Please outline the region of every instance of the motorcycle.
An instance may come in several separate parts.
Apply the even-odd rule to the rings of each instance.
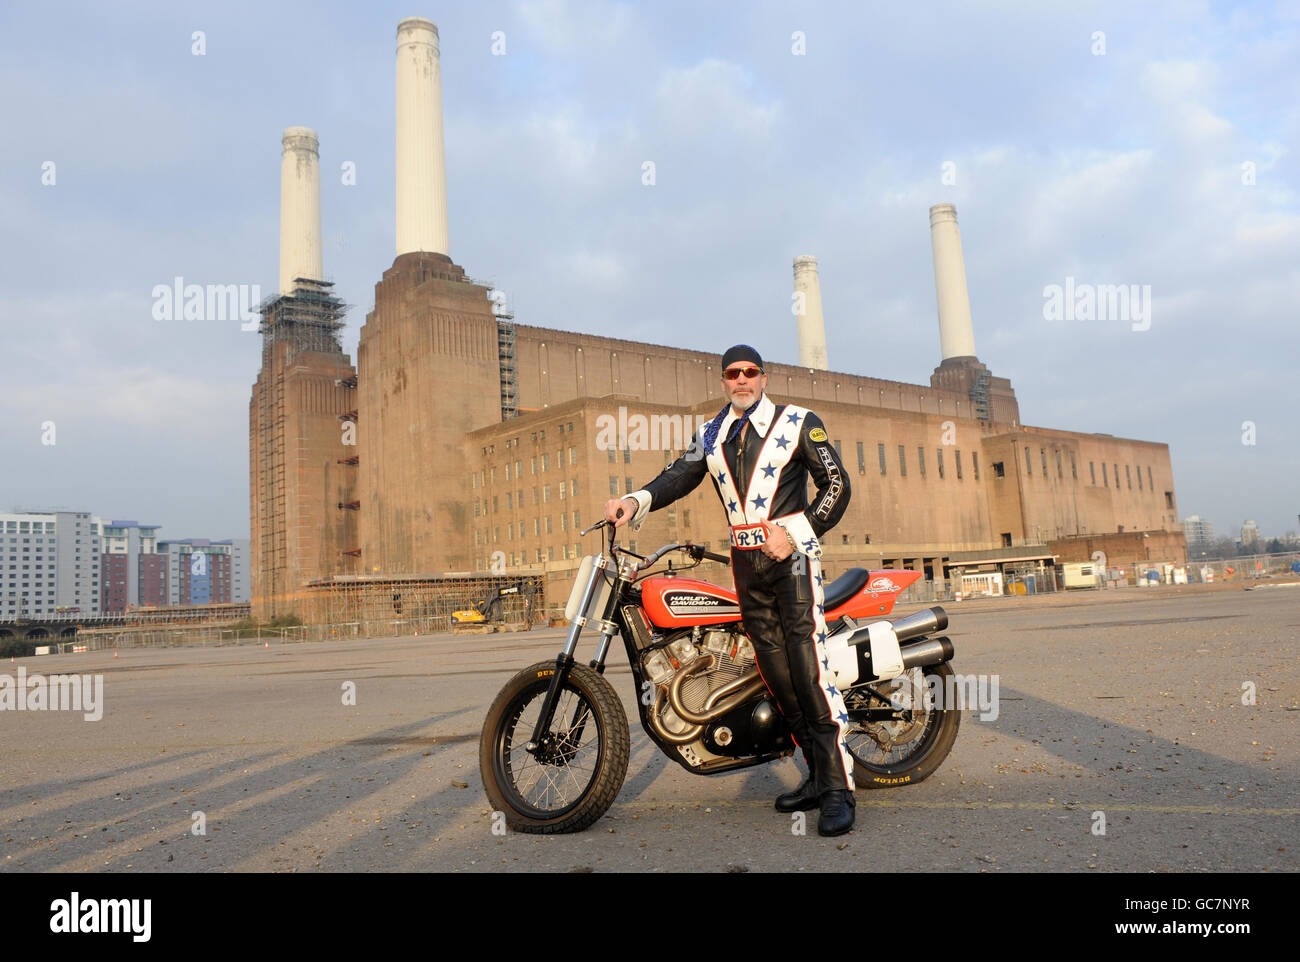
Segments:
[[[502,688],[490,707],[481,732],[479,754],[482,779],[489,801],[514,831],[542,834],[579,832],[597,821],[612,805],[625,779],[630,751],[630,731],[623,703],[603,672],[614,635],[622,637],[636,688],[641,727],[659,749],[690,772],[711,776],[769,762],[793,754],[794,741],[759,672],[734,591],[680,575],[707,560],[729,565],[730,558],[690,543],[665,545],[647,557],[617,545],[614,526],[603,520],[580,533],[608,528],[606,550],[582,560],[565,610],[570,630],[557,658],[525,667]],[[895,620],[860,621],[891,613],[899,593],[922,575],[918,571],[852,569],[824,587],[825,653],[851,723],[846,740],[858,788],[884,788],[920,782],[937,770],[954,745],[961,717],[951,698],[934,697],[953,690],[953,646],[947,636],[932,637],[948,626],[947,614],[938,606]],[[581,633],[588,628],[600,632],[595,655],[586,666],[574,658]],[[655,570],[653,565],[678,552],[692,563]]]

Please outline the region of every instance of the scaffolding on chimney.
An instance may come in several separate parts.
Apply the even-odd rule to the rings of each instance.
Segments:
[[[301,350],[334,353],[342,351],[340,335],[347,306],[332,293],[333,283],[305,278],[295,278],[293,294],[277,294],[265,299],[260,307],[262,318],[259,330],[263,337],[263,365],[269,361],[271,351],[276,343],[287,342],[292,346],[291,354]]]

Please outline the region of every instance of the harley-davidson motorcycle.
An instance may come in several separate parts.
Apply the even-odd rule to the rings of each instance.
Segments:
[[[565,610],[570,624],[565,646],[554,661],[541,661],[519,672],[501,690],[490,707],[480,737],[480,771],[489,801],[513,830],[531,833],[577,833],[607,812],[623,784],[629,760],[630,734],[623,703],[603,673],[613,637],[621,635],[636,687],[643,730],[662,751],[693,774],[714,775],[768,762],[793,753],[794,741],[756,666],[754,649],[743,628],[736,592],[679,574],[708,560],[730,565],[730,558],[689,543],[665,545],[646,558],[616,544],[614,527],[604,520],[581,533],[608,528],[606,552],[583,559]],[[825,652],[851,721],[847,740],[858,788],[883,788],[920,782],[938,768],[956,740],[961,715],[950,699],[935,695],[952,689],[954,648],[948,637],[930,637],[948,626],[947,614],[936,606],[892,622],[877,617],[891,613],[899,592],[921,576],[919,572],[854,568],[824,587]],[[587,628],[600,633],[594,658],[585,666],[574,661],[579,637]],[[683,565],[652,570],[660,560],[682,555]]]

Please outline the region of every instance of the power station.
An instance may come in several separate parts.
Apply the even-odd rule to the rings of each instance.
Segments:
[[[282,138],[280,292],[262,306],[263,362],[250,400],[250,497],[253,612],[262,619],[291,613],[315,622],[335,617],[341,591],[358,604],[396,605],[410,587],[478,574],[545,575],[549,603],[565,598],[581,556],[599,549],[577,537],[609,497],[635,491],[684,448],[691,430],[636,431],[634,426],[692,425],[721,408],[719,342],[690,350],[517,324],[450,258],[438,30],[428,19],[410,18],[398,24],[396,55],[396,258],[375,287],[375,305],[361,330],[355,368],[338,340],[346,307],[333,293],[322,268],[318,140],[312,129],[290,126]],[[912,568],[934,586],[974,571],[1038,570],[1105,551],[1112,562],[1186,559],[1167,444],[1025,426],[1009,379],[993,375],[977,355],[956,208],[942,203],[929,209],[942,359],[926,385],[835,372],[829,362],[817,259],[803,254],[793,260],[798,364],[768,363],[768,394],[815,409],[827,424],[853,484],[849,512],[823,545],[825,572],[832,577],[853,566]],[[673,540],[724,546],[728,533],[713,490],[707,487],[650,518],[636,536],[645,549]]]

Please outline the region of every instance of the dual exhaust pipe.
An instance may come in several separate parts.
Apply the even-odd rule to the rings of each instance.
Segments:
[[[690,677],[714,667],[717,661],[713,655],[705,655],[678,673],[669,685],[659,685],[649,719],[657,734],[669,744],[689,744],[702,735],[707,725],[743,704],[766,687],[756,667],[711,693],[699,711],[692,711],[683,704],[682,687]],[[948,627],[948,616],[942,607],[935,606],[892,622],[892,633],[896,637],[903,670],[933,665],[953,659],[955,651],[952,642],[945,636],[934,638],[924,637]],[[836,675],[842,682],[846,676],[869,681],[869,627],[864,625],[852,630],[851,635],[826,640],[828,647],[838,641],[830,655],[832,662],[844,662],[843,672],[837,666]],[[670,733],[661,725],[660,716],[665,701],[688,727],[680,733]],[[861,645],[868,645],[867,649],[857,650]],[[912,639],[922,639],[910,644],[906,643]],[[842,651],[847,658],[836,657]]]

